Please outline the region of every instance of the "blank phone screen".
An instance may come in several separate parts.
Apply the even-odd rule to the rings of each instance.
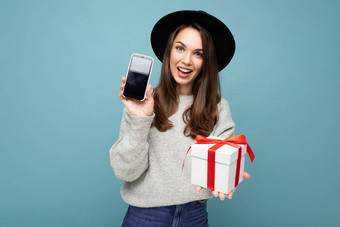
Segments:
[[[146,89],[150,73],[152,65],[152,60],[144,57],[137,56],[133,56],[131,60],[130,67],[128,71],[127,79],[124,90],[124,96],[140,100],[144,99]]]

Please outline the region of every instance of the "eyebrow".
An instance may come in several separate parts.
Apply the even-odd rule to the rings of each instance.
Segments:
[[[186,45],[180,41],[175,42],[178,43],[184,46],[185,48],[186,46]],[[203,49],[195,49],[195,51],[203,51]]]

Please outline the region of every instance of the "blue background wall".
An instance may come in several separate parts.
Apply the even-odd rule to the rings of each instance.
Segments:
[[[123,106],[118,99],[120,79],[126,72],[130,55],[134,52],[154,56],[150,45],[149,36],[154,23],[165,14],[179,9],[202,9],[216,16],[226,23],[234,34],[237,45],[236,54],[230,65],[220,74],[222,83],[223,95],[230,102],[233,118],[237,125],[237,134],[245,134],[257,157],[253,166],[246,160],[246,169],[253,177],[239,186],[232,200],[220,201],[214,198],[208,205],[210,226],[340,226],[339,176],[336,167],[339,163],[339,109],[340,5],[337,1],[295,0],[283,1],[225,1],[174,1],[131,0],[127,1],[38,1],[0,0],[0,226],[119,226],[128,206],[121,199],[119,191],[122,182],[116,179],[109,163],[109,148],[117,138]],[[161,63],[157,59],[150,84],[157,86]]]

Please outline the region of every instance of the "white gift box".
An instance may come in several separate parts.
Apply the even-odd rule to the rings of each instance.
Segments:
[[[214,190],[219,192],[228,193],[235,188],[235,181],[237,165],[238,153],[238,148],[224,144],[221,148],[220,146],[215,152],[215,169]],[[193,144],[191,147],[192,169],[191,170],[191,183],[195,185],[200,186],[207,188],[208,174],[208,149],[216,145],[214,144]],[[243,178],[245,155],[247,149],[247,145],[239,145],[242,149],[241,156],[239,176],[239,180],[238,184],[242,182]]]

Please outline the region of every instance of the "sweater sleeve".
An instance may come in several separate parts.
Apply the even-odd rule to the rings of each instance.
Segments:
[[[222,138],[227,138],[233,136],[235,131],[235,124],[232,119],[230,109],[229,104],[226,99],[222,98],[221,101],[218,106],[219,114],[219,118],[211,135]]]
[[[148,136],[151,124],[153,120],[154,116],[146,117],[141,117],[130,115],[126,108],[124,108],[123,113],[120,130],[119,138],[111,148],[110,151],[110,162],[115,174],[118,179],[129,182],[136,180],[149,166],[148,157],[149,144],[148,141]]]

